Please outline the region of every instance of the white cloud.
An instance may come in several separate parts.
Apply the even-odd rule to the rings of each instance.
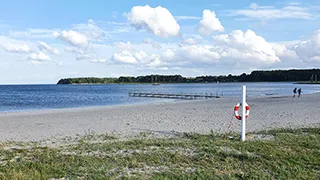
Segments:
[[[30,52],[30,47],[26,44],[19,44],[9,43],[7,44],[2,46],[6,51],[13,52],[22,53],[20,52],[25,53]]]
[[[129,13],[126,14],[128,21],[137,29],[141,29],[143,28],[148,30],[152,32],[154,35],[162,37],[166,37],[175,36],[179,35],[180,27],[179,25],[172,15],[169,10],[160,6],[153,8],[147,5],[145,6],[134,6]]]
[[[320,63],[320,56],[315,56],[311,58],[311,60],[316,61]]]
[[[213,11],[208,10],[204,10],[202,19],[199,24],[198,29],[199,32],[206,35],[210,35],[213,32],[222,32],[224,31],[224,27],[222,25],[220,21],[216,16],[215,12]]]
[[[106,59],[102,58],[98,59],[94,59],[90,60],[90,62],[97,63],[106,63]]]
[[[309,10],[308,9],[303,7],[295,6],[287,6],[283,8],[284,10],[291,11],[298,11],[299,12],[300,11],[301,12]]]
[[[298,2],[291,2],[289,3],[288,4],[288,5],[293,6],[298,6],[302,4]]]
[[[319,60],[320,52],[320,30],[316,30],[309,38],[305,40],[302,40],[296,44],[293,48],[293,49],[302,60],[306,62],[310,62],[317,61]]]
[[[191,66],[194,66],[202,64],[211,64],[218,63],[220,58],[220,56],[218,52],[212,50],[212,46],[208,45],[191,45],[187,46],[183,46],[173,51],[175,55],[174,56],[174,57],[171,56],[172,61],[168,61],[174,63],[182,64],[182,66],[186,65],[191,64]]]
[[[198,41],[196,39],[192,38],[187,38],[183,40],[182,44],[193,45],[199,44],[198,43]]]
[[[50,56],[43,53],[44,52],[41,52],[37,53],[32,53],[28,55],[27,59],[35,61],[44,61],[51,60]]]
[[[186,46],[179,48],[166,48],[163,52],[151,53],[147,54],[146,52],[141,50],[135,52],[123,51],[120,53],[116,53],[112,56],[112,60],[123,63],[135,65],[138,67],[153,68],[165,70],[163,69],[168,69],[168,67],[172,68],[178,66],[182,67],[198,65],[203,63],[208,64],[212,64],[217,63],[220,56],[215,52],[211,50],[212,46],[198,46],[194,45],[192,46]]]
[[[85,52],[83,50],[75,48],[69,47],[67,47],[63,49],[67,52],[78,54],[84,54]]]
[[[281,58],[282,57],[288,57],[292,59],[297,59],[297,57],[296,52],[287,47],[285,44],[281,43],[271,43],[272,47],[276,53],[277,56]]]
[[[116,63],[120,63],[131,64],[138,68],[164,68],[170,70],[177,68],[185,69],[188,68],[193,68],[207,69],[215,67],[224,67],[225,70],[237,68],[242,71],[249,67],[254,68],[272,67],[284,63],[280,60],[284,59],[286,64],[284,65],[291,65],[289,61],[291,59],[297,60],[297,57],[294,51],[286,47],[286,45],[277,43],[269,43],[262,37],[250,30],[243,32],[240,30],[235,30],[228,34],[217,35],[213,37],[213,41],[209,44],[194,44],[190,43],[181,46],[177,46],[173,44],[161,44],[163,49],[151,49],[141,50],[146,48],[140,44],[131,44],[131,50],[124,50],[119,53],[114,53],[111,59]],[[197,38],[197,35],[183,35],[187,38],[192,37]]]
[[[117,62],[128,64],[135,65],[138,67],[153,68],[162,68],[167,64],[161,60],[162,57],[158,54],[152,54],[148,55],[147,53],[142,50],[134,52],[132,52],[124,50],[125,51],[123,51],[119,53],[114,53],[114,55],[110,58],[113,60]]]
[[[77,55],[75,57],[76,60],[90,60],[96,58],[97,54],[95,53],[90,53],[90,49],[86,49],[84,52],[82,49],[71,47],[68,47],[64,48],[64,51],[70,53]],[[95,49],[91,47],[91,51],[94,51]]]
[[[114,53],[114,55],[112,57],[113,60],[124,63],[132,64],[136,64],[137,62],[136,58],[128,51],[125,50],[119,53]]]
[[[89,40],[94,41],[99,41],[105,38],[106,36],[106,34],[104,30],[97,26],[97,24],[91,19],[89,19],[87,24],[79,24],[73,25],[73,27],[74,29],[82,34],[84,34]]]
[[[126,42],[118,42],[114,43],[116,47],[122,50],[130,50],[131,48],[131,43],[129,40],[128,42],[124,43]]]
[[[169,48],[170,44],[161,44],[164,48],[163,50],[159,49],[152,52],[148,51],[123,51],[120,53],[115,53],[112,58],[114,61],[134,65],[141,68],[152,68],[172,70],[176,68],[185,69],[209,69],[215,67],[225,67],[225,70],[236,68],[238,71],[242,71],[249,67],[254,68],[258,68],[267,67],[274,64],[281,63],[280,58],[287,58],[287,59],[295,57],[295,52],[286,48],[286,47],[280,44],[275,44],[269,43],[263,38],[257,35],[251,30],[244,32],[237,30],[229,34],[214,36],[214,40],[213,44],[193,45],[173,46]],[[139,49],[137,44],[131,44],[132,49]]]
[[[172,60],[174,58],[175,54],[172,50],[173,49],[166,49],[162,56],[166,59],[168,60]]]
[[[88,41],[86,36],[78,32],[72,30],[68,31],[65,31],[65,30],[60,33],[59,32],[55,32],[51,35],[53,35],[53,37],[61,39],[66,42],[72,45],[82,48],[87,48],[88,46]]]
[[[132,28],[128,22],[122,23],[124,22],[105,21],[96,21],[99,25],[106,35],[106,37],[111,38],[115,38],[112,36],[116,36],[120,34],[118,33],[129,33],[133,31],[135,29],[133,28]]]
[[[217,49],[219,50],[221,55],[225,58],[232,58],[238,61],[248,61],[254,63],[274,63],[280,61],[280,60],[272,46],[263,37],[256,35],[256,33],[250,30],[243,32],[240,30],[234,30],[230,34],[218,35],[213,37],[215,43],[218,47]]]
[[[80,60],[91,59],[93,58],[93,55],[89,54],[79,54],[78,56],[77,54],[76,60]]]
[[[150,62],[145,66],[152,68],[167,68],[163,66],[167,65],[166,64],[165,62],[164,64],[163,60],[162,62],[160,58],[161,58],[160,56],[156,54],[152,54],[150,60]]]
[[[259,6],[257,3],[251,3],[249,6],[251,9],[256,10],[260,7]]]
[[[183,35],[184,41],[183,39],[182,44],[189,45],[193,45],[200,44],[202,41],[203,40],[201,36],[192,34],[185,34]]]
[[[141,51],[136,52],[134,56],[137,60],[138,61],[142,62],[146,59],[147,55],[144,51],[140,50]]]
[[[272,9],[276,7],[272,6],[261,6],[256,3],[251,3],[249,6],[249,8],[254,10],[261,9]]]
[[[162,47],[160,43],[153,41],[155,40],[149,39],[145,39],[144,42],[146,44],[151,44],[153,48],[157,49],[161,49]]]
[[[192,16],[174,16],[174,17],[177,21],[182,20],[197,20],[202,19],[200,17]]]
[[[256,3],[252,3],[251,5],[250,3],[250,9],[231,10],[231,16],[243,16],[247,17],[251,19],[265,20],[276,19],[312,19],[313,15],[310,13],[308,8],[304,8],[300,6],[297,3],[296,5],[292,4],[281,8],[277,8],[270,6],[260,6]]]
[[[29,28],[25,31],[10,31],[9,34],[11,37],[24,38],[35,38],[39,39],[48,38],[52,38],[52,33],[60,30],[54,29],[39,29]]]
[[[27,53],[31,52],[31,48],[29,44],[29,43],[22,41],[15,40],[4,36],[0,36],[0,48],[1,48],[8,52],[19,53]]]
[[[39,41],[38,44],[39,49],[41,50],[45,50],[50,53],[53,54],[58,55],[56,54],[60,54],[59,50],[52,47],[45,43],[46,42]]]

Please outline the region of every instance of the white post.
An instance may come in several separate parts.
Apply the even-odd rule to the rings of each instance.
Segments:
[[[245,135],[246,117],[245,118],[246,110],[245,106],[246,102],[246,87],[244,84],[243,88],[242,99],[242,121],[241,119],[242,123],[241,137],[241,141],[245,141]]]

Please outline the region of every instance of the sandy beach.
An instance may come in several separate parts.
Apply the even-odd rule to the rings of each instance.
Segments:
[[[240,97],[238,98],[224,98],[201,100],[191,100],[140,105],[131,105],[100,107],[65,109],[45,110],[22,112],[4,112],[0,113],[0,141],[35,141],[44,140],[50,138],[61,138],[67,136],[83,135],[90,132],[115,134],[120,137],[126,137],[145,132],[149,132],[159,136],[173,134],[173,132],[187,132],[208,133],[212,130],[218,133],[225,133],[230,122],[232,119],[232,125],[229,131],[239,132],[240,128],[240,121],[236,120],[233,114],[233,109],[236,103],[240,102]],[[250,115],[247,121],[247,131],[264,130],[283,127],[306,127],[319,126],[320,122],[319,112],[320,106],[320,94],[308,94],[298,98],[294,98],[290,96],[248,97],[247,102],[251,108]]]

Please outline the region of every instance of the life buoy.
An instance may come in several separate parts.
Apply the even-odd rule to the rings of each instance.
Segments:
[[[235,116],[238,120],[242,120],[242,118],[239,114],[239,112],[238,112],[241,105],[239,102],[234,108],[234,112]],[[245,118],[247,119],[249,115],[250,110],[250,106],[246,103],[245,104],[245,110],[246,108]]]

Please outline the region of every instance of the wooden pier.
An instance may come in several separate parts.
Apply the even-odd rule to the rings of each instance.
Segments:
[[[208,98],[220,98],[220,97],[215,95],[209,94],[200,95],[198,94],[173,94],[155,93],[145,93],[129,92],[129,96],[132,97],[141,97],[158,98],[164,98],[181,99],[191,99]]]

